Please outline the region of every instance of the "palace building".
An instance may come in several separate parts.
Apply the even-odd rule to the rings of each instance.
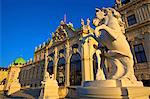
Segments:
[[[84,42],[82,42],[83,37],[84,33],[89,32],[93,32],[93,30],[89,24],[89,19],[86,25],[82,24],[82,26],[78,29],[74,29],[72,22],[68,24],[62,21],[54,33],[52,33],[52,38],[35,48],[33,61],[32,58],[26,62],[21,58],[17,59],[8,69],[9,70],[12,66],[14,67],[16,66],[20,68],[20,70],[16,70],[20,73],[18,75],[20,84],[22,89],[27,88],[41,88],[41,81],[43,80],[45,71],[48,71],[50,75],[54,74],[54,78],[57,80],[59,87],[60,92],[59,93],[60,96],[65,96],[67,90],[69,89],[71,93],[74,93],[74,90],[76,90],[76,87],[82,85],[82,81],[90,81],[95,79],[97,65],[97,61],[95,53],[96,49],[93,45],[98,45],[97,41],[92,38]],[[127,40],[129,41],[134,58],[135,65],[134,66],[136,76],[138,80],[142,80],[145,86],[150,86],[150,43],[149,45],[150,39],[150,0],[125,0],[121,3],[116,3],[116,9],[121,13],[123,21],[125,22]],[[7,77],[13,79],[11,75]]]
[[[150,87],[150,42],[149,44],[150,40],[150,1],[148,0],[124,0],[122,3],[117,5],[116,9],[121,13],[123,21],[125,22],[126,31],[126,35],[127,39],[128,40],[131,47],[132,52],[134,57],[134,61],[135,65],[134,64],[135,74],[138,80],[142,80],[145,85],[149,85]]]

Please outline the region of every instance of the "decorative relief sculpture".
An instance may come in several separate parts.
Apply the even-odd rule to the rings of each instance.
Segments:
[[[54,42],[57,42],[65,40],[66,37],[67,39],[68,35],[64,27],[64,24],[61,24],[57,29],[55,33],[53,33],[52,38]]]
[[[97,49],[96,51],[96,55],[98,63],[98,67],[96,76],[96,80],[106,80],[106,77],[104,76],[106,76],[101,68],[100,64],[101,66],[101,59],[100,55],[102,54],[101,50]]]

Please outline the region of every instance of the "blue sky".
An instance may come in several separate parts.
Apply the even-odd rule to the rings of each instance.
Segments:
[[[63,18],[65,13],[67,17],[67,22],[71,22],[73,23],[75,28],[81,27],[80,23],[80,19],[83,18],[84,19],[88,18],[92,19],[94,17],[95,13],[95,8],[98,7],[100,8],[105,7],[110,7],[114,5],[114,0],[0,0],[0,52],[0,66],[7,67],[12,61],[21,56],[27,60],[30,58],[33,58],[34,51],[35,47],[47,40],[47,39],[51,37],[50,33],[55,31],[60,22]]]

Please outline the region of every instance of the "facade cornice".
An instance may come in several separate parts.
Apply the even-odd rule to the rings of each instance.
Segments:
[[[150,19],[148,20],[141,22],[143,23],[136,24],[132,26],[126,28],[126,31],[127,33],[140,28],[140,29],[145,26],[148,25],[150,25]]]
[[[150,1],[148,0],[136,0],[134,1],[133,1],[123,5],[119,8],[116,9],[120,12],[121,12],[133,6],[133,5],[140,4],[142,4],[143,1],[144,3],[147,2],[145,3],[150,3]],[[144,1],[145,1],[146,2],[144,2]],[[140,2],[141,2],[142,3],[140,3]]]

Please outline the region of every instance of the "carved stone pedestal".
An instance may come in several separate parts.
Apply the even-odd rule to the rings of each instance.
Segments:
[[[92,98],[96,99],[94,98],[103,99],[129,99],[127,98],[134,99],[149,99],[150,93],[150,88],[146,87],[142,87],[141,83],[139,81],[137,85],[135,85],[135,86],[130,83],[129,82],[129,86],[127,82],[126,83],[126,84],[123,82],[119,80],[100,80],[102,81],[98,80],[100,81],[88,81],[84,82],[83,87],[78,87],[77,91],[78,95],[79,98],[82,99],[82,98],[85,99]],[[124,85],[120,85],[122,84],[124,83]]]
[[[44,81],[41,83],[43,84],[42,87],[39,99],[58,99],[59,98],[58,91],[58,84],[56,80],[50,79],[49,77]]]
[[[11,83],[7,93],[7,95],[10,95],[20,90],[21,88],[21,86],[19,82],[19,79],[15,79],[15,81],[14,79],[12,83]]]

